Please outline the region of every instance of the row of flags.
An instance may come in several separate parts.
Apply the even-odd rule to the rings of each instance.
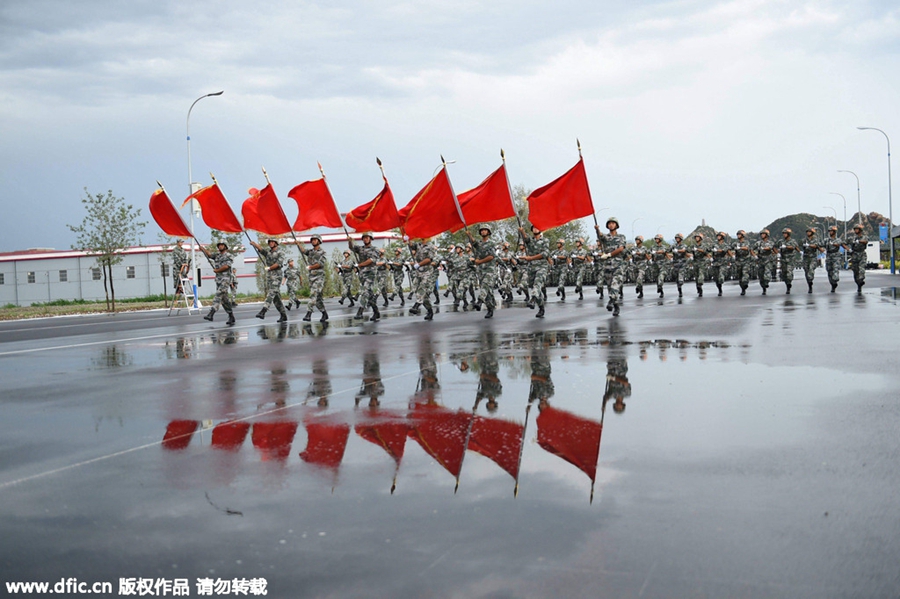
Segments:
[[[252,230],[268,235],[276,236],[320,227],[339,228],[376,232],[397,229],[410,238],[429,238],[448,231],[458,231],[469,224],[493,222],[516,216],[513,197],[505,162],[476,187],[457,195],[454,190],[444,161],[441,169],[403,208],[397,209],[393,193],[382,168],[383,188],[372,200],[351,210],[342,221],[320,164],[321,178],[304,182],[291,189],[287,195],[297,203],[298,215],[292,224],[287,218],[271,182],[261,189],[251,188],[241,207],[241,223],[213,177],[213,184],[196,191],[183,201],[182,207],[192,200],[199,202],[203,221],[211,229],[229,233],[240,233]],[[528,195],[529,221],[541,230],[546,230],[595,213],[579,147],[579,160],[569,171]],[[194,237],[161,184],[150,198],[150,213],[165,234],[175,237]]]

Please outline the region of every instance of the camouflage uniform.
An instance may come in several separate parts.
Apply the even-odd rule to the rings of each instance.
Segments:
[[[502,296],[509,301],[512,301],[513,269],[513,263],[514,255],[509,249],[508,244],[504,244],[502,248],[497,255],[499,261],[498,270],[499,279],[498,288]]]
[[[808,286],[808,293],[812,293],[815,271],[818,266],[818,254],[823,247],[814,231],[812,236],[808,235],[802,245],[802,266],[804,270],[805,276]]]
[[[227,270],[215,273],[216,291],[215,297],[211,309],[211,314],[215,313],[221,305],[225,311],[230,317],[230,321],[233,322],[233,306],[230,294],[234,278],[233,268],[232,270],[233,258],[227,251],[213,254],[210,259],[216,271],[224,266],[230,267]]]
[[[461,282],[464,298],[466,292],[470,293],[473,305],[477,302],[477,298],[475,289],[478,284],[478,273],[475,267],[474,260],[474,251],[470,243],[466,248],[464,266]]]
[[[377,320],[380,316],[377,308],[375,286],[376,264],[379,259],[379,250],[370,244],[359,246],[351,242],[350,248],[356,256],[358,264],[371,260],[371,263],[365,266],[358,266],[359,273],[360,287],[359,302],[360,306],[357,315],[358,318],[362,318],[362,314],[366,307],[372,306],[373,310],[373,319]]]
[[[468,302],[465,297],[462,285],[463,275],[468,264],[468,260],[465,255],[460,245],[453,254],[448,259],[448,284],[449,290],[454,298],[454,306],[459,307],[460,298],[465,302],[465,307],[468,308]]]
[[[763,291],[763,295],[765,295],[771,280],[773,266],[775,261],[776,253],[776,245],[768,237],[761,239],[755,244],[755,249],[758,259],[758,274],[760,285]]]
[[[356,262],[351,254],[346,255],[337,268],[341,279],[341,297],[339,301],[342,305],[345,299],[350,299],[350,306],[354,306],[354,298],[352,292],[352,286],[353,274],[356,267]]]
[[[599,295],[601,299],[604,297],[603,284],[604,279],[603,274],[603,265],[599,257],[602,252],[602,250],[599,243],[593,247],[593,249],[590,254],[592,263],[593,273],[595,280],[596,291]]]
[[[829,236],[824,240],[823,244],[826,255],[826,270],[831,287],[831,291],[834,292],[840,279],[840,271],[843,264],[843,258],[841,250],[844,244],[842,239],[835,234],[833,237],[829,231]]]
[[[850,269],[853,273],[855,282],[860,293],[865,282],[867,258],[866,251],[868,244],[868,239],[859,228],[855,227],[853,233],[848,235],[847,244],[850,250],[849,257],[849,261]]]
[[[602,245],[602,254],[610,254],[617,249],[622,248],[619,254],[600,260],[603,264],[604,282],[607,287],[609,298],[606,308],[618,315],[622,302],[621,292],[624,283],[626,266],[625,261],[625,249],[627,242],[625,236],[621,234],[602,234],[598,232],[598,243]]]
[[[390,299],[393,299],[395,294],[400,296],[400,305],[405,305],[405,297],[403,292],[404,274],[404,262],[401,251],[397,250],[395,254],[394,258],[388,262],[393,282],[393,292]]]
[[[779,258],[782,281],[786,284],[786,293],[789,294],[791,290],[797,258],[799,258],[801,250],[800,246],[794,238],[788,237],[787,239],[783,239],[779,246]]]
[[[662,244],[661,236],[650,250],[652,258],[652,278],[656,280],[657,286],[657,291],[660,297],[664,296],[663,286],[667,276],[670,258],[668,248]]]
[[[375,280],[375,286],[374,284],[376,300],[380,294],[383,298],[385,308],[388,304],[387,290],[388,274],[388,262],[383,250],[379,248],[379,256],[376,263]]]
[[[651,253],[649,249],[644,246],[642,240],[638,243],[637,239],[635,244],[631,249],[629,253],[631,259],[635,282],[635,289],[639,298],[643,298],[643,286],[650,263]]]
[[[575,274],[575,292],[579,294],[579,299],[583,299],[583,282],[585,271],[588,265],[588,252],[584,248],[580,240],[576,242],[576,247],[570,256],[571,266]]]
[[[301,282],[301,274],[299,268],[290,264],[290,260],[288,265],[284,270],[284,279],[286,283],[289,301],[286,307],[290,309],[294,303],[299,307],[300,303],[297,295]]]
[[[307,305],[308,315],[312,313],[315,306],[323,315],[323,320],[327,320],[327,315],[324,304],[323,297],[323,291],[326,279],[325,274],[327,266],[327,256],[320,243],[317,248],[315,247],[311,249],[299,248],[299,252],[305,257],[307,264],[311,266],[319,264],[321,268],[309,270],[308,275],[310,290],[309,299]]]
[[[498,285],[499,279],[495,244],[488,239],[480,241],[476,240],[472,242],[474,255],[477,260],[482,260],[491,256],[494,259],[477,265],[476,266],[480,281],[480,289],[478,297],[479,302],[483,302],[489,311],[487,317],[491,316],[496,305],[496,300],[494,292]]]
[[[418,245],[416,255],[416,260],[418,264],[427,259],[432,259],[429,264],[421,266],[417,269],[420,279],[417,291],[416,303],[424,306],[427,313],[425,318],[430,321],[433,316],[433,307],[431,302],[431,298],[439,272],[436,263],[437,253],[435,248],[431,243],[424,241]]]
[[[264,264],[266,268],[266,298],[263,309],[262,315],[257,315],[261,318],[264,317],[264,313],[274,305],[283,318],[286,320],[285,308],[282,302],[280,290],[281,283],[283,279],[283,268],[285,261],[283,253],[280,246],[276,245],[274,249],[260,246],[258,250],[263,259]]]
[[[565,286],[569,259],[564,242],[562,244],[558,243],[556,249],[551,252],[551,263],[552,261],[551,271],[552,275],[556,277],[557,283],[557,288],[556,295],[563,300],[565,299]]]
[[[693,259],[694,273],[697,291],[699,296],[703,296],[702,288],[703,284],[708,277],[708,270],[710,266],[711,252],[710,246],[702,240],[693,247]]]
[[[181,288],[181,278],[190,274],[190,259],[186,251],[179,245],[175,245],[172,251],[173,268],[172,271],[175,293],[182,292]]]
[[[728,267],[728,259],[731,248],[726,241],[724,236],[717,236],[717,242],[709,249],[712,256],[712,262],[709,273],[710,279],[715,281],[718,291],[718,295],[722,296],[722,289]]]
[[[528,282],[530,278],[530,263],[523,258],[527,255],[526,247],[523,242],[520,246],[515,256],[516,264],[516,286],[520,295],[525,294],[527,300],[530,296],[528,289]]]
[[[530,291],[531,302],[536,302],[539,307],[538,316],[543,316],[544,306],[543,291],[549,274],[550,266],[548,259],[550,255],[549,242],[542,237],[538,238],[533,237],[529,239],[525,237],[526,251],[528,256],[539,256],[541,257],[528,262],[529,267],[527,287]]]
[[[739,281],[739,285],[742,290],[740,294],[744,296],[749,285],[750,275],[750,270],[752,265],[753,251],[751,244],[745,237],[738,236],[732,245],[732,249],[735,259],[735,278]]]
[[[690,251],[688,247],[683,243],[683,239],[679,239],[676,235],[675,245],[671,247],[670,251],[673,257],[672,262],[672,267],[678,291],[679,297],[682,296],[682,288],[689,263],[689,257]]]

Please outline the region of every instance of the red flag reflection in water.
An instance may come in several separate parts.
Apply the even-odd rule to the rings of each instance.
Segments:
[[[415,439],[430,456],[455,477],[459,478],[465,450],[466,440],[473,415],[462,410],[455,412],[435,404],[416,403],[408,416],[410,424],[409,436]]]
[[[394,460],[399,465],[405,450],[405,444],[409,430],[409,426],[402,416],[395,413],[379,412],[367,421],[356,425],[355,430],[360,437],[383,448]]]
[[[350,432],[350,425],[344,422],[337,422],[326,418],[304,417],[304,423],[308,436],[307,448],[299,454],[305,462],[326,468],[337,469],[343,458]]]
[[[237,451],[243,444],[250,428],[249,422],[224,422],[217,425],[213,430],[211,443],[214,448],[226,450]]]
[[[194,432],[199,428],[200,422],[193,420],[173,420],[168,425],[163,440],[162,444],[165,449],[172,450],[182,450],[188,447]]]
[[[593,483],[595,479],[602,429],[602,425],[598,422],[577,416],[566,411],[547,406],[541,410],[537,420],[537,441],[542,448],[576,466],[588,476]]]
[[[518,477],[520,448],[523,440],[524,426],[515,422],[501,419],[476,416],[472,428],[468,445],[468,449],[476,452],[492,460],[515,479]]]
[[[298,427],[297,422],[285,421],[276,422],[258,422],[254,423],[251,437],[253,446],[259,450],[264,461],[272,460],[285,461],[290,454],[291,445]]]

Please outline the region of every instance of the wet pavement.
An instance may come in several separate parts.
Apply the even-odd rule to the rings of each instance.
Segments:
[[[298,323],[302,310],[285,326],[254,319],[255,305],[238,309],[238,326],[158,312],[0,323],[0,367],[3,375],[0,429],[0,568],[4,581],[111,581],[117,595],[121,578],[188,579],[194,597],[197,579],[266,579],[269,597],[892,597],[900,595],[898,340],[898,293],[891,275],[872,273],[861,297],[845,281],[837,293],[785,294],[779,284],[765,297],[727,285],[725,297],[695,296],[636,299],[628,286],[621,318],[612,318],[592,290],[583,301],[551,302],[542,321],[519,302],[487,321],[480,312],[451,312],[445,299],[433,323],[388,307],[381,323],[360,323],[331,299],[331,325]]]

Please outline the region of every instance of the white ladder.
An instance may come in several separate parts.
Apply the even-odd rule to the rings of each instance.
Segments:
[[[167,315],[171,315],[172,311],[176,309],[176,314],[179,314],[181,309],[187,309],[190,315],[195,308],[199,314],[202,308],[202,305],[198,298],[196,303],[198,307],[194,308],[194,297],[192,280],[182,277],[180,283],[181,293],[176,288],[172,304]],[[179,303],[184,303],[183,308]]]

